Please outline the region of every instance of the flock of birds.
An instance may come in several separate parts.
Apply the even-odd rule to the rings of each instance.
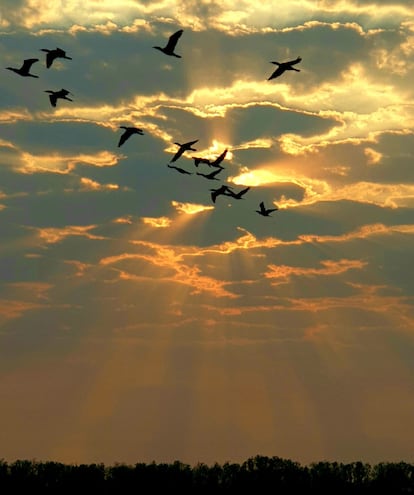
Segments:
[[[198,172],[195,174],[210,180],[220,180],[217,176],[224,168],[221,164],[229,150],[225,149],[214,161],[204,157],[192,156],[195,166],[198,168],[200,164],[206,164],[215,170],[208,173]],[[173,143],[178,146],[178,150],[171,159],[167,166],[177,171],[182,174],[187,174],[191,175],[192,173],[182,168],[171,164],[178,160],[186,151],[198,151],[192,146],[198,142],[198,139],[181,144],[177,142]],[[219,195],[229,196],[237,200],[243,199],[243,196],[250,190],[250,186],[235,193],[232,187],[226,185],[222,185],[216,189],[210,189],[211,193],[211,198],[214,204]],[[183,33],[182,28],[170,36],[165,46],[154,46],[154,48],[162,52],[166,55],[178,58],[182,58],[180,54],[175,53],[176,46]],[[276,61],[269,62],[278,66],[270,76],[268,80],[280,77],[286,70],[301,71],[293,66],[301,62],[302,58],[298,57],[290,61],[280,63]],[[40,60],[37,58],[24,59],[22,67],[7,67],[5,68],[23,77],[27,77],[38,78],[39,76],[30,72],[33,64]],[[41,51],[46,52],[46,66],[48,69],[52,66],[55,59],[59,58],[72,60],[63,49],[57,47],[54,49],[41,49]],[[69,101],[74,101],[67,96],[73,94],[63,88],[57,91],[49,90],[44,91],[49,94],[49,99],[52,106],[56,107],[58,99],[63,99]],[[144,133],[142,129],[135,127],[120,126],[124,131],[120,137],[117,147],[121,147],[133,134],[143,135]],[[262,216],[270,216],[271,213],[278,210],[278,207],[272,208],[266,208],[263,200],[259,205],[259,209],[255,211]]]

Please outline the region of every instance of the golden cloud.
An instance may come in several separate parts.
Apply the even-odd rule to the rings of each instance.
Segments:
[[[43,299],[47,300],[48,298],[47,294],[53,287],[53,285],[49,283],[39,282],[15,282],[7,284],[9,288],[13,289],[17,289],[20,293],[31,296],[37,299]]]
[[[212,210],[215,208],[212,206],[208,206],[199,204],[189,203],[185,203],[174,201],[170,203],[175,207],[177,211],[192,215],[195,214],[205,211]]]
[[[274,265],[272,264],[268,265],[268,271],[264,273],[265,278],[281,280],[276,283],[284,283],[288,282],[291,276],[302,276],[306,277],[323,276],[333,276],[344,273],[352,269],[361,269],[367,265],[367,262],[360,260],[339,259],[341,260],[325,260],[320,262],[323,268],[311,268],[282,265]]]
[[[114,219],[113,222],[114,223],[127,224],[131,224],[133,223],[131,215],[128,215],[124,217],[119,217]]]
[[[92,266],[92,265],[87,263],[81,262],[77,260],[65,260],[64,262],[65,264],[73,266],[75,269],[74,277],[82,277],[88,269],[89,270]]]
[[[89,232],[97,227],[97,225],[89,225],[87,226],[68,226],[61,228],[53,228],[51,227],[47,228],[27,227],[30,229],[36,231],[39,238],[48,244],[52,244],[60,242],[66,238],[72,236],[79,236],[84,237],[88,239],[95,240],[102,240],[107,239],[107,237],[96,235]]]
[[[28,311],[45,307],[45,305],[37,303],[29,302],[25,301],[4,299],[0,299],[0,316],[6,319],[12,319],[20,317]]]
[[[367,163],[370,165],[374,165],[380,163],[381,160],[383,156],[382,153],[378,152],[375,150],[369,147],[368,147],[364,149],[364,153],[367,158]]]
[[[89,191],[115,190],[119,190],[119,186],[116,184],[102,184],[96,181],[90,180],[92,179],[82,177],[80,180],[82,188],[83,189]]]
[[[120,279],[140,282],[144,280],[148,281],[152,281],[156,280],[156,284],[165,283],[179,284],[192,287],[193,290],[191,294],[209,293],[217,297],[237,298],[238,296],[224,288],[232,282],[218,280],[214,278],[202,275],[201,270],[198,266],[185,263],[183,258],[184,254],[179,252],[179,247],[176,251],[175,247],[162,246],[141,241],[136,241],[133,243],[153,250],[153,254],[149,253],[134,253],[136,254],[123,253],[119,255],[107,257],[100,260],[100,265],[105,265],[116,264],[128,260],[135,259],[144,261],[156,267],[164,269],[157,275],[156,279],[152,276],[146,276],[141,273],[137,275],[122,269],[118,271]],[[165,270],[171,273],[171,275],[165,275]]]
[[[36,155],[26,152],[22,152],[22,159],[23,165],[17,168],[20,173],[31,174],[39,172],[46,172],[62,174],[68,174],[79,164],[83,164],[98,167],[105,167],[117,165],[119,157],[113,153],[106,151],[102,151],[94,154],[82,154],[65,156],[57,153],[48,155]]]
[[[141,219],[143,223],[144,223],[153,227],[158,228],[166,228],[170,226],[172,222],[168,217],[142,217]]]

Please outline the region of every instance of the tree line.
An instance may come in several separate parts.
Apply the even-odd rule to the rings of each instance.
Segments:
[[[154,493],[162,490],[170,492],[175,490],[180,494],[238,494],[242,493],[283,495],[288,494],[343,495],[414,494],[414,465],[406,462],[383,462],[373,465],[361,462],[344,463],[322,461],[306,465],[287,459],[257,455],[248,459],[242,463],[207,464],[199,463],[192,466],[178,461],[170,463],[139,463],[132,465],[118,463],[108,466],[104,464],[67,464],[53,461],[19,460],[9,463],[5,459],[0,460],[0,493],[4,495],[37,491],[44,494],[73,495],[75,490],[103,495],[131,493],[138,494]]]

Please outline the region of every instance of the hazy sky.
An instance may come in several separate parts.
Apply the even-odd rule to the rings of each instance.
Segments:
[[[114,0],[1,0],[0,15],[2,74],[0,96],[0,425],[0,458],[89,462],[241,462],[254,455],[278,456],[304,463],[319,461],[414,461],[414,279],[414,13],[412,0],[156,1]],[[215,158],[229,149],[216,181],[196,174],[215,170],[202,162],[197,168],[192,156]],[[182,58],[170,57],[153,48],[181,28],[184,32],[175,50]],[[278,79],[267,80],[276,67],[269,62],[292,60],[300,55],[299,72],[287,71]],[[182,143],[198,139],[195,152],[186,152],[173,164],[192,173],[184,175],[166,165]],[[221,194],[213,204],[209,190],[227,184],[236,192],[251,186],[241,201]],[[5,67],[19,67],[27,58],[40,58],[30,69],[39,78],[21,77]],[[58,59],[46,69],[44,49],[63,48],[72,60]],[[59,100],[54,109],[45,90],[69,89],[73,101]],[[145,131],[118,146],[122,126],[136,126]],[[268,208],[279,207],[269,218],[255,213],[262,200]]]

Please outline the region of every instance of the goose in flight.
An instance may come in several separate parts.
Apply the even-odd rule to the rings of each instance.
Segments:
[[[292,66],[302,61],[301,57],[298,57],[294,60],[293,60],[286,62],[281,63],[274,61],[270,62],[278,66],[277,68],[271,75],[268,79],[269,80],[273,79],[280,76],[281,75],[287,70],[291,70],[299,72],[301,71]]]
[[[120,147],[128,138],[134,134],[138,134],[143,135],[143,130],[135,127],[120,126],[121,129],[124,129],[124,133],[121,136],[118,143],[118,147]]]
[[[180,158],[183,153],[188,150],[196,151],[196,149],[191,147],[197,142],[198,142],[198,138],[197,140],[192,141],[182,144],[175,142],[173,143],[179,146],[178,150],[174,156],[170,161],[170,163],[174,162],[179,158]]]
[[[227,192],[231,192],[231,188],[229,186],[223,185],[220,188],[216,189],[210,189],[211,193],[211,198],[213,202],[214,204],[218,195],[227,195]]]
[[[72,94],[67,90],[62,88],[62,89],[58,91],[47,90],[44,92],[50,93],[49,96],[50,101],[52,106],[56,108],[57,99],[64,99],[70,101],[74,101],[66,96],[70,94]]]
[[[264,202],[261,202],[259,206],[260,208],[260,210],[256,210],[256,212],[263,216],[270,216],[270,213],[274,211],[278,210],[278,208],[266,209],[264,205]]]
[[[220,169],[224,169],[223,168],[220,164],[224,159],[228,151],[228,149],[225,149],[214,161],[210,162],[210,166],[215,167],[219,167]]]
[[[247,193],[250,189],[250,187],[246,187],[246,188],[242,190],[237,193],[235,193],[232,191],[231,190],[226,193],[225,194],[239,200],[239,199],[243,199],[242,196]]]
[[[39,49],[42,50],[40,51],[47,52],[46,59],[46,68],[50,68],[53,62],[56,58],[63,58],[67,59],[72,60],[72,58],[68,56],[67,56],[65,51],[57,47],[56,49]]]
[[[30,73],[30,69],[33,64],[39,60],[40,59],[34,58],[30,58],[32,59],[25,59],[21,67],[20,68],[6,67],[6,69],[10,70],[24,77],[29,77],[38,78],[39,76]]]
[[[220,179],[216,178],[216,175],[221,172],[222,168],[220,167],[219,169],[212,172],[208,174],[201,173],[197,172],[197,176],[198,175],[202,176],[210,180],[218,180]]]
[[[192,175],[192,172],[189,172],[182,168],[172,165],[171,166],[168,162],[167,166],[170,168],[172,168],[178,171],[179,173],[184,174]]]
[[[176,57],[178,58],[182,58],[181,55],[175,54],[174,50],[179,39],[183,33],[182,29],[176,32],[170,36],[168,41],[165,47],[156,46],[152,47],[159,50],[162,52],[167,55]]]

